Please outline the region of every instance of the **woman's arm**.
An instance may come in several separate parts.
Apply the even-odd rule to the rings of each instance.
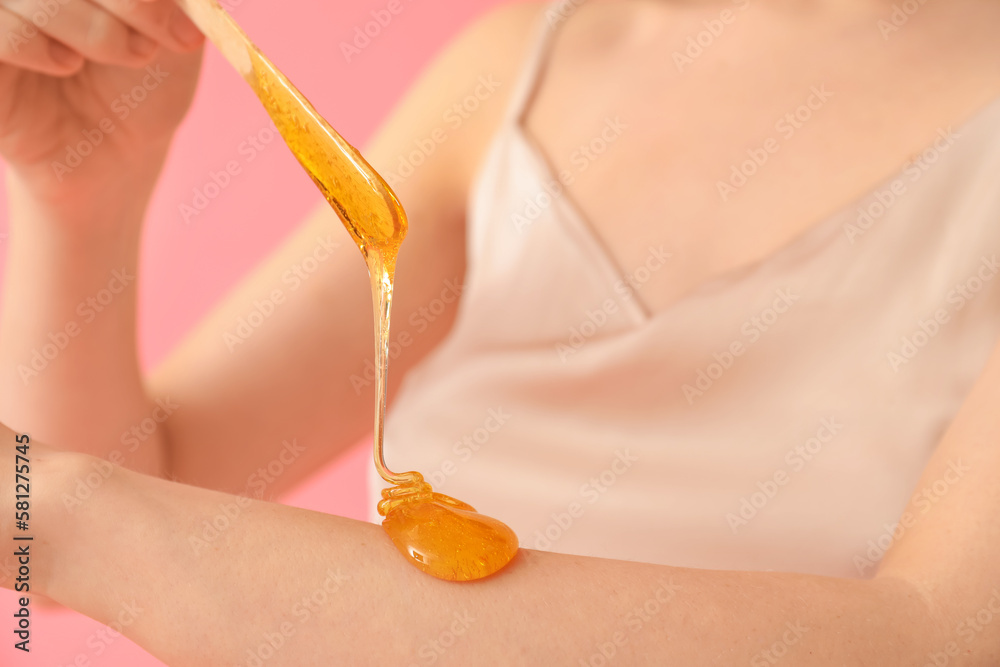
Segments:
[[[73,207],[54,206],[34,195],[22,176],[12,169],[8,177],[10,204],[10,251],[3,281],[4,293],[0,342],[0,418],[3,422],[79,451],[105,457],[112,448],[124,448],[118,439],[158,408],[144,393],[139,368],[135,329],[139,239],[147,200],[159,171],[161,156],[144,165],[136,164],[130,173],[109,175],[105,187],[95,188],[93,201],[77,198]],[[154,473],[162,468],[159,432],[148,435],[150,445],[129,455],[129,466]]]
[[[118,629],[172,667],[256,664],[254,655],[266,665],[391,665],[599,664],[602,651],[621,664],[676,665],[729,664],[769,665],[782,656],[788,665],[874,664],[915,665],[944,640],[924,601],[907,581],[886,577],[859,582],[793,574],[701,571],[524,550],[501,574],[477,583],[454,584],[427,577],[405,562],[378,526],[181,485],[119,469],[72,515],[60,505],[56,493],[42,492],[34,547],[43,559],[41,592]],[[39,488],[66,489],[91,471],[92,458],[55,456],[36,466]]]
[[[34,3],[2,3],[0,17],[0,153],[7,164],[10,242],[5,276],[0,349],[0,420],[77,449],[101,455],[130,427],[148,417],[156,407],[142,392],[135,342],[135,300],[140,226],[174,131],[189,105],[199,70],[201,36],[169,0],[135,3],[92,3],[81,0],[61,0],[36,28],[41,9]],[[156,447],[139,452],[132,463],[145,470],[157,470],[161,461]],[[138,87],[150,95],[144,104],[134,104],[128,94]],[[54,62],[51,53],[64,53],[69,46],[71,61]]]

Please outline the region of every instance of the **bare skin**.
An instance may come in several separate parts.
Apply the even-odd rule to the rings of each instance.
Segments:
[[[124,634],[167,664],[194,667],[247,664],[248,654],[269,643],[279,647],[265,664],[283,665],[326,664],[375,665],[425,663],[428,652],[442,665],[567,664],[590,659],[602,643],[619,641],[617,660],[632,665],[745,664],[784,636],[798,638],[786,659],[796,665],[862,664],[911,665],[946,641],[940,623],[911,581],[887,574],[870,581],[850,581],[803,575],[694,570],[523,550],[505,570],[486,580],[459,585],[427,577],[404,561],[375,525],[177,484],[120,468],[70,513],[50,489],[70,489],[77,480],[94,472],[95,458],[74,454],[52,454],[36,443],[33,447],[35,554],[32,589],[110,625],[127,613]],[[218,524],[225,515],[230,524],[205,542],[205,522]],[[982,644],[996,646],[997,630],[991,627]],[[13,443],[14,434],[4,429],[0,442]],[[2,480],[12,478],[6,464]]]
[[[40,592],[107,623],[127,600],[151,601],[126,633],[151,652],[174,665],[237,663],[335,568],[349,581],[269,664],[307,664],[318,656],[333,664],[404,663],[444,629],[436,622],[466,608],[480,621],[438,664],[556,663],[588,657],[622,628],[629,609],[646,601],[660,579],[680,585],[675,599],[619,648],[627,664],[746,664],[798,622],[808,628],[788,664],[918,664],[957,641],[959,623],[986,606],[1000,579],[994,556],[1000,546],[999,449],[1000,351],[995,356],[929,463],[919,489],[941,479],[956,458],[972,467],[957,487],[891,547],[873,581],[849,581],[789,574],[697,571],[526,551],[502,576],[460,587],[418,576],[368,524],[255,502],[210,547],[196,553],[189,536],[237,498],[118,469],[89,501],[69,514],[60,496],[101,457],[123,448],[120,435],[153,411],[155,398],[168,397],[183,407],[124,461],[132,469],[233,493],[293,435],[306,446],[302,464],[276,480],[267,493],[278,493],[368,431],[372,406],[346,380],[371,352],[370,306],[360,262],[329,262],[286,309],[278,325],[259,332],[236,361],[220,341],[231,316],[274,288],[281,273],[338,224],[325,207],[209,317],[152,378],[140,378],[134,360],[134,294],[115,302],[116,313],[64,351],[57,365],[25,386],[16,366],[120,265],[135,267],[135,237],[170,134],[184,110],[197,56],[166,54],[176,64],[179,107],[122,139],[115,149],[133,164],[134,187],[101,193],[110,166],[95,162],[58,183],[45,168],[63,145],[35,154],[9,140],[34,121],[0,108],[0,148],[11,165],[12,243],[0,352],[0,419],[45,442],[87,453],[43,455],[36,472],[52,491],[39,500],[46,558],[40,566]],[[639,264],[649,244],[666,244],[676,259],[641,294],[651,310],[660,310],[706,279],[763,257],[898,170],[942,128],[958,125],[1000,94],[999,4],[986,0],[928,3],[887,40],[875,25],[891,10],[890,2],[760,2],[752,3],[592,2],[573,12],[555,46],[547,75],[525,123],[557,169],[572,168],[573,153],[615,115],[628,125],[612,149],[580,172],[570,192],[624,269]],[[471,28],[429,69],[365,152],[377,170],[391,171],[402,148],[429,133],[445,109],[484,73],[503,82],[499,93],[397,191],[410,214],[412,231],[400,259],[397,321],[404,321],[464,270],[463,214],[471,176],[497,124],[543,8],[529,4],[499,10]],[[745,152],[771,135],[774,122],[823,85],[833,95],[748,185],[723,202],[716,185]],[[692,64],[678,68],[672,53],[725,8],[738,17]],[[949,664],[990,665],[1000,659],[1000,625],[985,625]],[[452,310],[393,361],[393,386],[448,333]],[[22,69],[0,65],[0,101],[24,78]],[[202,642],[209,618],[232,618],[222,641]],[[106,200],[122,204],[109,215]]]

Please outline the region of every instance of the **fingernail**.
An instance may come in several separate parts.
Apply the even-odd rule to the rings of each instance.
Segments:
[[[55,62],[66,67],[72,67],[78,65],[84,58],[77,52],[64,45],[60,42],[52,40],[49,44],[49,49],[50,55]]]
[[[135,31],[131,31],[128,39],[129,47],[132,53],[140,57],[146,57],[152,54],[157,48],[157,43],[144,35]]]
[[[186,46],[192,46],[201,42],[202,35],[195,24],[184,14],[178,11],[174,16],[171,23],[171,34],[182,44]]]

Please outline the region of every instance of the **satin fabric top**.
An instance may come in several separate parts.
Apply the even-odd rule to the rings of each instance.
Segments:
[[[512,526],[524,547],[698,568],[791,571],[843,577],[870,576],[900,528],[896,525],[912,494],[919,493],[918,513],[930,510],[967,469],[955,460],[947,477],[926,490],[916,486],[930,455],[982,370],[1000,331],[1000,99],[957,128],[945,128],[915,162],[753,266],[710,280],[656,315],[642,304],[642,284],[669,259],[669,249],[651,247],[645,264],[623,272],[566,193],[555,193],[557,178],[521,123],[554,30],[545,25],[479,175],[468,206],[468,266],[456,323],[441,345],[409,373],[391,407],[386,429],[386,459],[392,470],[420,470],[435,487]],[[372,472],[372,520],[382,481]]]

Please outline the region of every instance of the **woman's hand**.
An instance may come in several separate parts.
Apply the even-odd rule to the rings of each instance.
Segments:
[[[88,194],[100,193],[99,186],[124,175],[137,173],[154,180],[170,139],[189,106],[198,74],[202,36],[175,4],[167,0],[0,0],[0,154],[6,159],[30,195],[43,200],[76,205]]]

